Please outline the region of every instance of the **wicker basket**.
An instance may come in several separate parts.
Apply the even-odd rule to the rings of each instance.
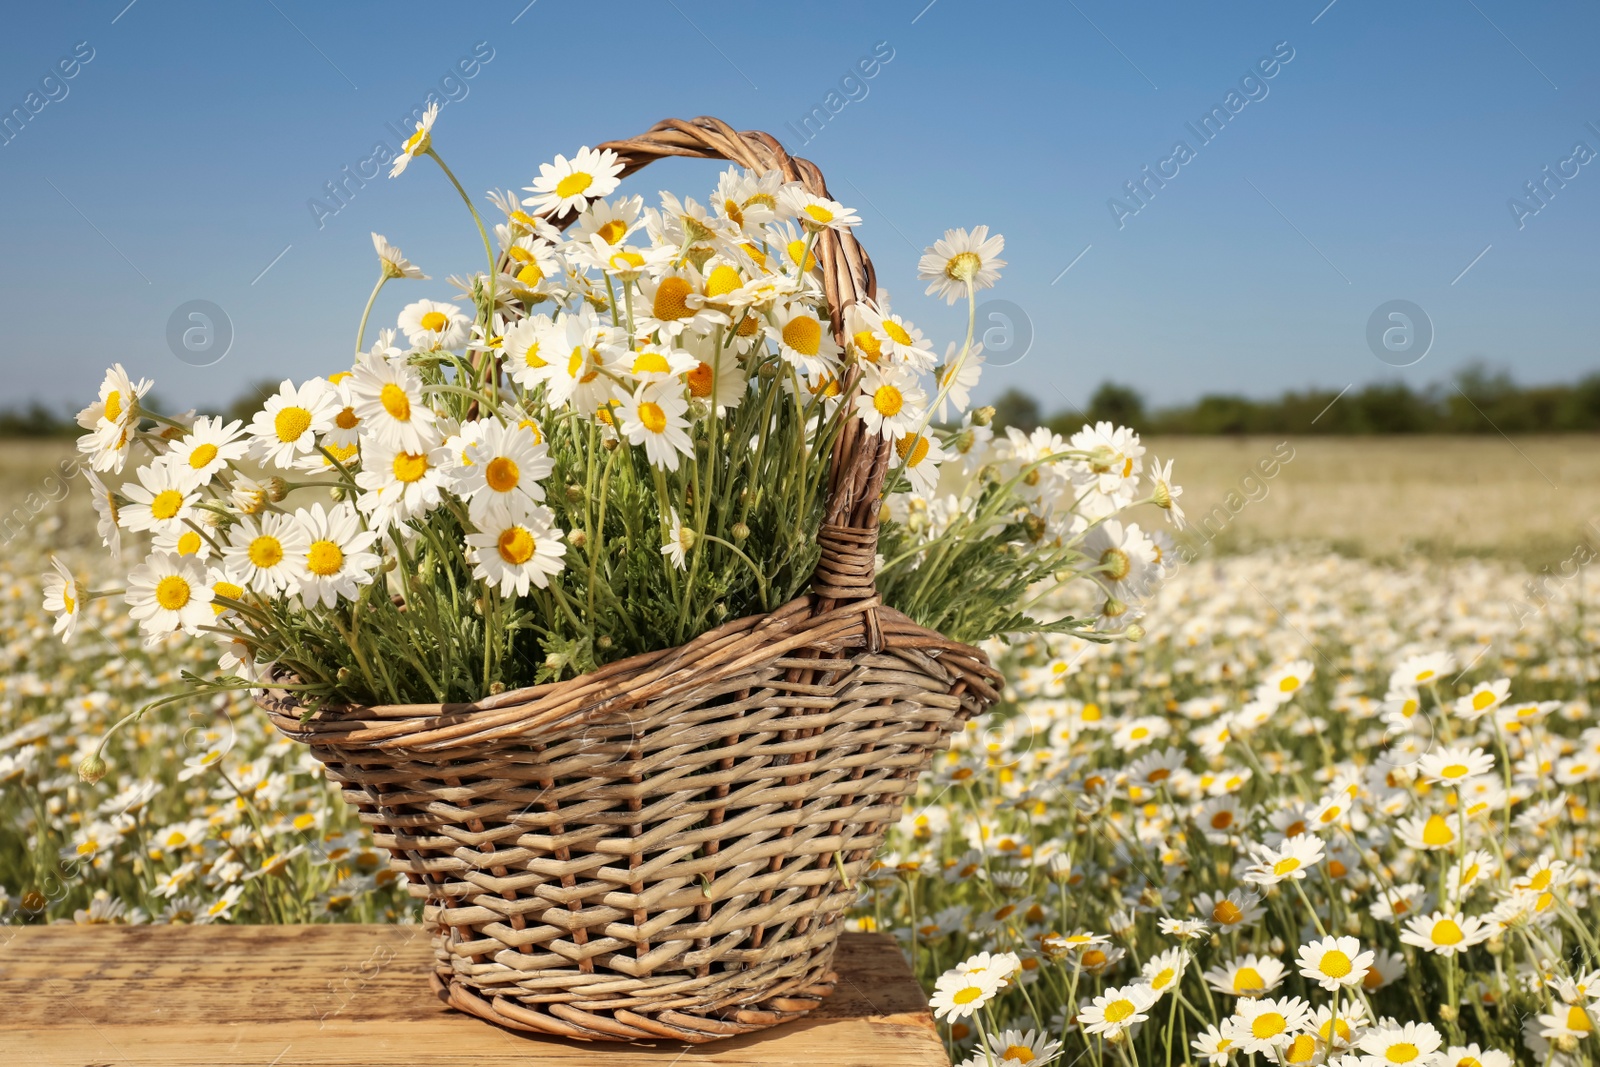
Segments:
[[[923,628],[878,601],[873,584],[877,518],[889,447],[852,419],[834,450],[819,562],[808,593],[767,615],[732,621],[679,648],[633,657],[569,681],[503,693],[466,705],[352,707],[303,717],[292,694],[270,689],[259,701],[281,733],[307,743],[421,899],[436,953],[435,988],[450,1005],[512,1029],[590,1040],[704,1042],[770,1027],[814,1009],[833,987],[832,952],[857,884],[932,755],[964,721],[994,699],[998,677],[981,652]],[[827,188],[812,163],[789,157],[774,138],[702,118],[662,122],[640,138],[610,143],[631,172],[667,155],[726,159],[758,171],[775,169],[824,196]],[[817,244],[836,336],[849,304],[876,291],[871,263],[851,236],[828,232]]]

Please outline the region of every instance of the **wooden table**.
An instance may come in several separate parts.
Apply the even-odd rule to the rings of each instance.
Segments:
[[[757,1034],[699,1046],[590,1044],[516,1034],[446,1008],[430,992],[426,975],[433,962],[427,936],[419,927],[369,925],[259,926],[57,926],[0,928],[0,1063],[29,1067],[494,1067],[513,1064],[598,1065],[804,1065],[808,1067],[949,1067],[922,994],[892,938],[876,934],[844,934],[836,958],[838,991],[805,1019]]]

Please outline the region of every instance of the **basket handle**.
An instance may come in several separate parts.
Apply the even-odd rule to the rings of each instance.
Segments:
[[[845,603],[875,598],[875,554],[878,540],[879,500],[889,460],[890,441],[867,432],[861,419],[847,418],[833,447],[824,520],[817,536],[821,554],[811,580],[818,615]],[[662,157],[677,156],[726,160],[756,172],[779,171],[786,181],[799,181],[814,195],[830,196],[820,170],[808,160],[790,156],[774,136],[760,131],[737,131],[719,119],[703,116],[691,120],[665,119],[638,137],[601,143],[596,148],[618,152],[624,178]],[[844,318],[849,305],[877,296],[874,266],[852,233],[828,229],[820,235],[813,248],[820,265],[834,336],[842,348],[848,341]],[[875,609],[866,612],[869,642],[875,649],[881,643]],[[846,396],[859,378],[859,367],[852,365],[840,385]],[[571,212],[549,220],[562,229],[577,216]]]

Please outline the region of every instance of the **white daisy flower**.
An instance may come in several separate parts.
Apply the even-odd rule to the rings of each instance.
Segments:
[[[999,980],[990,972],[967,972],[952,970],[945,973],[937,980],[935,991],[929,1001],[936,1018],[954,1020],[970,1016],[990,1001],[999,992]]]
[[[97,531],[104,547],[108,549],[113,560],[121,561],[121,539],[119,507],[115,496],[91,469],[83,469],[83,474],[91,491],[91,501],[97,516]]]
[[[1237,1044],[1242,1051],[1251,1054],[1271,1054],[1287,1045],[1310,1018],[1309,1004],[1299,998],[1240,999],[1235,1008],[1235,1014],[1223,1022],[1222,1033]]]
[[[822,320],[815,310],[801,302],[795,301],[774,309],[774,323],[767,327],[767,333],[785,360],[795,367],[800,375],[809,379],[815,379],[837,367],[841,349],[833,337],[830,324]]]
[[[762,226],[776,219],[783,185],[781,173],[775,170],[756,175],[750,171],[731,166],[720,175],[716,190],[712,197],[713,210],[740,230],[746,236],[759,240],[763,237]]]
[[[645,344],[636,349],[628,374],[639,382],[650,383],[687,374],[698,367],[700,361],[684,350],[675,348],[668,344],[663,345]],[[730,362],[736,362],[730,355]]]
[[[620,249],[629,237],[642,223],[642,198],[636,195],[609,201],[598,198],[588,205],[569,229],[570,240],[577,246],[593,249]]]
[[[641,278],[637,283],[638,295],[633,304],[633,327],[635,336],[644,339],[653,335],[664,342],[677,337],[687,329],[706,334],[716,326],[730,324],[729,316],[706,303],[704,291],[705,280],[693,266],[686,265],[657,279]]]
[[[671,508],[669,517],[667,537],[660,550],[662,555],[666,557],[680,570],[686,569],[686,554],[694,547],[695,535],[693,529],[683,525],[675,508]]]
[[[411,453],[375,442],[369,445],[362,469],[356,476],[357,485],[364,491],[357,501],[358,508],[368,515],[371,528],[386,532],[390,527],[427,514],[441,503],[447,468],[451,461],[450,453],[441,446]]]
[[[243,458],[250,450],[250,443],[242,438],[243,432],[241,420],[225,424],[221,417],[202,417],[195,422],[188,433],[177,441],[162,459],[174,471],[185,489],[194,489],[209,482],[215,474],[232,462]]]
[[[616,189],[623,166],[614,150],[597,151],[585,146],[570,160],[558,154],[552,163],[540,164],[540,174],[526,190],[536,195],[523,200],[523,206],[546,216],[557,217],[570,211],[582,211],[591,199],[607,196]]]
[[[1164,465],[1154,456],[1149,474],[1152,483],[1151,496],[1156,506],[1166,511],[1168,518],[1176,529],[1183,529],[1185,522],[1185,513],[1177,501],[1183,492],[1182,488],[1173,484],[1171,474],[1173,462],[1170,458]]]
[[[1148,1018],[1148,1009],[1158,1000],[1158,995],[1148,984],[1136,983],[1121,987],[1108,987],[1101,994],[1094,996],[1090,1004],[1081,1008],[1078,1014],[1078,1021],[1085,1033],[1109,1036],[1117,1034]]]
[[[1423,756],[1418,765],[1418,772],[1426,780],[1446,784],[1459,783],[1470,778],[1489,774],[1494,769],[1495,759],[1480,747],[1474,747],[1469,750],[1464,746],[1448,746],[1441,751],[1430,751]]]
[[[209,559],[213,545],[188,523],[180,527],[170,527],[155,533],[152,539],[152,548],[157,551],[170,552],[181,557],[192,557],[202,560]]]
[[[1288,701],[1308,682],[1314,673],[1314,665],[1309,660],[1299,659],[1267,672],[1258,686],[1256,692],[1258,699],[1270,700],[1280,704]]]
[[[159,636],[181,629],[193,635],[198,633],[199,627],[210,624],[215,616],[211,606],[212,593],[200,563],[193,559],[181,559],[168,553],[155,553],[129,573],[125,600],[130,606],[130,616],[140,623],[142,631],[152,636]]]
[[[398,319],[399,328],[413,348],[433,351],[458,348],[466,343],[471,320],[453,304],[425,299],[413,302],[402,309]]]
[[[478,505],[480,495],[486,498],[499,497],[525,497],[530,504],[544,500],[546,492],[540,483],[555,469],[545,445],[537,442],[531,429],[521,426],[509,426],[494,418],[482,422],[465,448],[468,464],[458,470],[457,493]]]
[[[1454,702],[1452,709],[1457,716],[1467,721],[1475,721],[1493,712],[1509,698],[1510,679],[1500,679],[1492,682],[1479,682],[1472,691]]]
[[[518,385],[531,390],[550,378],[554,372],[550,359],[564,357],[566,353],[558,352],[559,336],[549,316],[539,315],[519,320],[508,327],[504,335],[505,366],[509,375]]]
[[[681,375],[690,397],[702,401],[714,407],[719,417],[740,404],[749,391],[749,382],[743,365],[731,347],[719,349],[714,340],[692,335],[686,337],[686,349],[693,361],[693,366]]]
[[[185,521],[193,514],[193,505],[199,498],[199,492],[185,491],[183,477],[162,461],[136,469],[137,482],[124,483],[123,490],[126,500],[118,511],[119,521],[129,532],[183,530]]]
[[[876,366],[869,364],[864,367],[859,395],[855,399],[856,409],[870,433],[892,439],[916,433],[921,430],[927,414],[923,406],[926,399],[913,371],[902,365]]]
[[[382,235],[372,231],[371,235],[375,250],[380,260],[381,271],[387,278],[404,278],[420,280],[427,280],[428,278]]]
[[[52,555],[49,560],[55,573],[43,575],[43,609],[56,615],[52,631],[65,643],[72,639],[81,616],[82,592],[71,571]]]
[[[390,179],[396,177],[404,172],[412,158],[425,153],[431,149],[431,131],[439,110],[439,105],[436,101],[428,107],[424,113],[421,121],[417,123],[415,132],[409,136],[402,146],[402,152],[395,161],[389,174]]]
[[[966,413],[970,403],[970,393],[980,379],[984,362],[982,344],[975,342],[958,364],[959,351],[955,343],[951,342],[947,346],[943,364],[937,370],[938,390],[943,393],[938,402],[938,418],[942,423],[948,419],[948,407],[952,405],[957,413]]]
[[[963,229],[946,230],[944,237],[925,250],[918,264],[918,278],[930,281],[925,294],[942,296],[950,305],[965,296],[969,282],[974,291],[992,287],[999,277],[999,269],[1007,264],[998,256],[1004,250],[1004,238],[1000,234],[989,238],[987,226],[979,226],[970,231]]]
[[[1499,926],[1493,922],[1486,922],[1478,917],[1461,914],[1452,914],[1436,911],[1428,916],[1415,916],[1407,921],[1400,936],[1401,942],[1422,948],[1441,956],[1449,956],[1465,952],[1471,947],[1488,939]]]
[[[140,420],[139,401],[152,387],[152,381],[143,378],[134,383],[119,362],[108,370],[101,384],[97,401],[80,411],[77,416],[78,424],[91,432],[78,437],[76,446],[80,452],[90,457],[92,468],[97,471],[122,472],[131,442]]]
[[[1061,1047],[1060,1042],[1051,1038],[1045,1031],[1007,1029],[995,1034],[988,1035],[989,1050],[993,1055],[996,1067],[1004,1067],[1009,1064],[1042,1067],[1055,1058]],[[984,1058],[980,1056],[978,1061],[983,1062]]]
[[[783,185],[779,195],[779,209],[788,216],[795,218],[809,231],[819,233],[828,229],[844,231],[861,223],[861,218],[853,210],[825,197],[813,194],[797,181]]]
[[[349,382],[349,392],[354,414],[359,418],[366,434],[379,445],[393,451],[424,452],[439,444],[435,412],[423,400],[421,378],[415,369],[372,353],[359,356]]]
[[[1373,951],[1364,950],[1356,937],[1326,937],[1301,946],[1298,951],[1299,973],[1329,991],[1345,987],[1359,986],[1375,958]]]
[[[379,535],[363,529],[355,507],[347,500],[325,510],[320,502],[297,512],[294,517],[303,532],[307,543],[304,550],[289,558],[295,589],[307,606],[335,607],[340,597],[353,600],[360,596],[360,587],[373,581],[373,572],[381,565],[380,557],[369,550]]]
[[[1251,953],[1207,970],[1203,976],[1207,984],[1221,993],[1241,997],[1258,997],[1277,988],[1281,983],[1286,969],[1280,960],[1269,956],[1261,956]]]
[[[525,497],[496,496],[474,514],[473,521],[478,530],[465,536],[470,558],[474,564],[473,577],[484,581],[491,587],[498,586],[501,596],[527,595],[530,585],[542,589],[547,587],[551,576],[561,572],[567,547],[549,509],[541,505],[531,505]]]
[[[948,458],[942,448],[927,432],[919,434],[907,434],[895,439],[895,449],[901,463],[900,467],[916,493],[927,496],[932,494],[939,477],[939,464]]]
[[[250,455],[259,461],[285,469],[293,469],[301,457],[315,450],[317,437],[331,426],[339,408],[334,390],[325,379],[313,378],[297,387],[287,378],[281,383],[278,392],[268,399],[262,411],[256,413],[248,429],[252,437]]]
[[[303,527],[288,514],[269,512],[258,517],[247,517],[230,530],[228,543],[223,553],[223,566],[233,581],[255,592],[270,595],[283,591],[292,592],[297,584],[297,559],[307,552],[309,540]]]
[[[1302,834],[1287,838],[1277,849],[1258,844],[1251,844],[1251,851],[1256,861],[1246,869],[1242,880],[1261,885],[1272,885],[1286,879],[1301,880],[1305,878],[1309,870],[1322,860],[1325,851],[1321,839],[1311,834]]]
[[[1359,1039],[1358,1046],[1366,1055],[1362,1058],[1363,1067],[1392,1067],[1403,1063],[1413,1067],[1433,1067],[1437,1059],[1436,1055],[1442,1042],[1440,1033],[1430,1024],[1409,1022],[1401,1026],[1391,1024],[1374,1028]]]
[[[694,446],[687,433],[688,421],[683,417],[688,407],[681,382],[670,380],[641,384],[633,395],[624,400],[618,412],[618,430],[633,445],[643,445],[650,464],[668,470],[677,471],[680,455],[693,456]]]

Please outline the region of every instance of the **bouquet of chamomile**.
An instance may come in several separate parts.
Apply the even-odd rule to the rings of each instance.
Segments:
[[[382,288],[428,278],[383,237],[373,234],[380,270],[349,356],[330,356],[327,376],[283,383],[249,422],[159,413],[144,403],[151,383],[114,366],[79,421],[104,545],[119,556],[137,541],[124,587],[89,590],[59,561],[45,591],[68,637],[87,598],[119,595],[152,643],[179,632],[220,644],[217,675],[189,680],[203,688],[284,687],[317,704],[447,703],[580,675],[625,656],[677,646],[726,620],[770,611],[802,592],[815,564],[832,446],[849,419],[894,443],[884,490],[879,586],[887,603],[963,642],[1046,628],[1103,635],[1127,631],[1159,559],[1159,541],[1112,516],[1149,500],[1180,516],[1165,469],[1136,500],[1144,450],[1130,433],[1103,424],[1067,441],[1049,432],[993,434],[989,409],[967,410],[983,364],[973,333],[975,294],[998,280],[1004,239],[982,228],[947,231],[918,264],[929,294],[968,304],[968,335],[939,358],[923,333],[880,299],[850,304],[836,331],[816,256],[819,235],[859,224],[856,212],[777,174],[727,169],[706,205],[663,192],[656,207],[617,192],[624,160],[589,147],[542,165],[526,192],[492,191],[482,215],[436,151],[430,110],[393,169],[427,157],[460,193],[483,240],[487,271],[452,279],[454,300],[417,299],[369,340],[366,321]],[[1082,581],[1095,597],[1084,618],[1034,620],[1026,605],[1063,581]],[[133,476],[112,489],[99,476],[125,472]]]

